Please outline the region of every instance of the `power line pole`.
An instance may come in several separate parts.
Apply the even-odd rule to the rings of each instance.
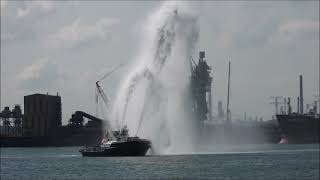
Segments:
[[[229,60],[229,65],[228,80],[228,88],[227,103],[227,123],[230,123],[230,118],[229,120],[230,117],[229,116],[230,112],[229,107],[229,103],[230,89],[230,75],[231,67],[231,63]]]
[[[1,90],[2,90],[2,84],[1,84],[2,82],[1,80],[2,79],[2,71],[1,71],[2,65],[1,65],[2,64],[1,58],[0,58],[0,112],[1,112],[1,104],[2,102],[1,102],[1,96],[2,94],[1,93],[3,92]],[[1,52],[0,52],[1,55]],[[0,50],[1,51],[1,50]]]
[[[275,106],[275,115],[280,114],[278,112],[278,108],[280,104],[283,104],[279,101],[284,97],[280,96],[271,96],[270,98],[275,100],[269,104],[274,104]]]

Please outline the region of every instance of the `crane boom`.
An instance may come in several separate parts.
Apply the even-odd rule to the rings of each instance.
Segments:
[[[95,83],[97,83],[103,80],[109,76],[118,69],[125,64],[123,64],[123,63],[119,65],[115,68],[106,74]]]
[[[99,82],[103,80],[109,76],[114,72],[124,65],[125,64],[121,64],[119,65],[115,68],[106,74],[101,78],[97,81],[96,82],[96,86],[97,90],[96,101],[98,107],[99,95],[102,99],[102,100],[106,106],[108,110],[109,106],[108,105],[109,99],[101,87],[99,83]]]
[[[107,96],[104,92],[100,85],[99,84],[99,80],[98,82],[97,80],[96,85],[98,92],[98,96],[99,94],[107,107],[108,109],[108,102],[109,100]]]

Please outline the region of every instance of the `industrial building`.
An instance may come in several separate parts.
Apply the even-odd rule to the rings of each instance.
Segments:
[[[42,146],[76,146],[91,145],[100,143],[101,138],[108,123],[105,121],[82,111],[76,111],[70,119],[68,124],[62,127],[62,111],[61,98],[59,95],[39,94],[33,94],[31,95],[24,96],[24,114],[22,114],[20,105],[16,105],[11,111],[9,107],[5,107],[0,113],[0,137],[1,147],[19,147]]]
[[[57,128],[61,126],[61,97],[57,94],[56,96],[40,94],[34,94],[32,95],[24,96],[24,117],[22,125],[23,125],[23,135],[28,137],[37,136],[51,136],[55,133]]]

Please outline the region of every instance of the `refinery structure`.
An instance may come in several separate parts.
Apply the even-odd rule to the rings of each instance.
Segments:
[[[198,64],[191,58],[190,62],[191,72],[191,77],[190,79],[191,83],[192,109],[196,117],[200,122],[207,121],[212,121],[212,99],[211,92],[212,86],[211,88],[212,80],[212,69],[207,63],[205,59],[205,53],[206,52],[202,51],[199,54],[199,59]]]
[[[230,83],[230,74],[231,64],[229,61],[229,70],[227,96],[227,100],[226,113],[224,110],[222,101],[217,102],[218,107],[216,116],[213,115],[212,98],[212,79],[213,81],[212,72],[212,67],[208,65],[205,59],[205,51],[199,51],[199,59],[197,63],[192,57],[190,63],[191,70],[190,85],[191,93],[192,111],[195,122],[194,124],[198,133],[198,141],[204,143],[277,143],[280,139],[280,133],[275,120],[264,121],[261,119],[256,118],[255,120],[251,119],[247,120],[245,112],[244,120],[232,120],[229,105]]]
[[[276,114],[288,114],[286,115],[279,115],[280,123],[275,119],[266,121],[250,118],[247,121],[247,116],[245,112],[243,120],[237,120],[230,118],[230,111],[229,107],[223,108],[222,100],[217,102],[217,113],[214,115],[212,111],[212,84],[213,79],[212,74],[212,67],[208,65],[205,56],[205,51],[200,51],[198,61],[190,58],[190,97],[191,103],[189,109],[193,116],[195,129],[198,133],[200,140],[204,140],[208,143],[278,143],[285,134],[287,137],[292,136],[297,139],[291,129],[295,129],[291,125],[302,123],[306,127],[303,132],[308,131],[308,127],[304,123],[309,122],[308,126],[318,125],[319,117],[308,121],[304,120],[303,103],[302,75],[300,78],[300,95],[298,99],[298,108],[296,114],[292,112],[291,102],[289,97],[286,101],[280,112],[278,112],[278,106],[280,106],[280,97],[275,97]],[[57,95],[41,94],[35,94],[24,96],[24,113],[20,105],[16,105],[11,109],[7,106],[2,109],[0,113],[0,130],[1,146],[55,146],[78,145],[90,145],[99,143],[109,125],[107,120],[82,111],[76,111],[69,120],[67,125],[62,125],[62,100],[57,92]],[[108,106],[108,98],[98,83],[122,66],[120,65],[96,82],[96,103],[99,104],[99,100]],[[317,137],[308,142],[319,141],[319,137],[312,134],[308,136],[309,139]],[[293,123],[288,122],[293,118],[301,118]],[[314,114],[318,114],[314,105]],[[229,75],[230,73],[230,62],[229,64]],[[303,144],[303,141],[298,142]],[[311,132],[316,132],[317,130]]]

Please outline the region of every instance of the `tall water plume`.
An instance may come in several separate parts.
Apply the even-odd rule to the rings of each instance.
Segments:
[[[143,41],[140,52],[136,61],[136,65],[128,75],[119,92],[113,108],[113,126],[118,128],[123,125],[127,125],[131,135],[137,135],[141,137],[151,139],[155,153],[184,153],[193,151],[194,136],[192,127],[192,119],[189,113],[190,109],[188,106],[189,97],[189,60],[197,40],[199,31],[196,17],[194,16],[186,5],[170,2],[166,2],[148,18],[143,32]]]

